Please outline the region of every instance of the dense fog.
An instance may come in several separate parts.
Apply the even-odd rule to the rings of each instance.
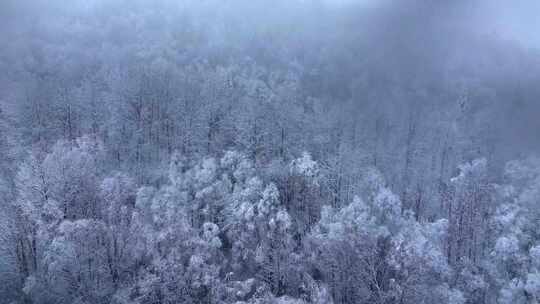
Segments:
[[[531,304],[540,302],[540,20],[540,3],[533,0],[402,0],[40,0],[28,1],[0,0],[0,259],[0,303],[49,304],[289,303],[444,304]]]

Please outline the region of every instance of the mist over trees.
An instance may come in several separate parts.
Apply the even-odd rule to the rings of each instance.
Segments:
[[[514,23],[501,26],[500,21],[525,19],[538,5],[528,1],[506,5],[506,15],[499,15],[503,3],[484,1],[414,1],[166,0],[17,1],[9,0],[0,2],[0,138],[0,302],[21,304],[314,303],[414,304],[419,303],[476,304],[532,304],[540,301],[540,59],[538,29]]]

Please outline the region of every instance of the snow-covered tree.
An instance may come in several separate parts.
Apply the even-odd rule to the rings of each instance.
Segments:
[[[508,162],[505,171],[505,184],[498,189],[503,202],[497,210],[494,219],[495,230],[498,236],[491,254],[493,260],[492,264],[493,274],[497,286],[501,286],[500,293],[498,298],[501,303],[534,303],[540,300],[539,275],[540,257],[539,253],[540,235],[537,230],[539,215],[537,205],[540,195],[539,189],[540,185],[540,163],[538,159],[533,157],[523,160]]]

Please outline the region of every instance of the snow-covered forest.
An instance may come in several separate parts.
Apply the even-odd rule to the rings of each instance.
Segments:
[[[319,0],[1,0],[0,13],[0,303],[23,304],[332,304],[539,304],[540,300],[540,28],[526,25],[530,16],[538,16],[540,5],[524,0],[509,1],[357,0],[343,1]]]

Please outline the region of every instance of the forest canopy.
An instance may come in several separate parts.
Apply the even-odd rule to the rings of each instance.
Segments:
[[[499,303],[531,304],[540,301],[540,136],[540,24],[535,19],[540,6],[533,1],[505,1],[245,0],[159,0],[21,1],[9,0],[0,2],[0,220],[0,302],[25,304],[306,303],[412,304],[417,303],[478,304]]]

